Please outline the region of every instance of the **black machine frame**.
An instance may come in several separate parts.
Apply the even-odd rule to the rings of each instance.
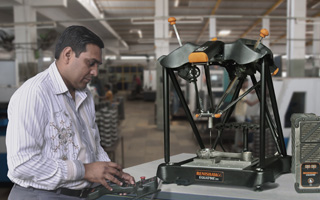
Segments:
[[[272,73],[275,73],[277,69],[273,62],[273,56],[271,51],[267,47],[260,43],[257,45],[255,40],[244,39],[240,39],[232,43],[224,43],[220,41],[209,41],[200,46],[191,43],[187,43],[172,52],[168,56],[163,56],[158,59],[163,68],[163,102],[164,124],[164,163],[158,165],[157,176],[166,183],[175,183],[181,185],[188,185],[196,183],[208,183],[234,185],[252,187],[256,189],[261,189],[262,185],[268,182],[274,182],[279,175],[290,172],[291,164],[291,156],[287,155],[273,84],[272,79]],[[197,96],[198,112],[204,116],[213,117],[217,114],[221,115],[221,122],[220,127],[226,125],[231,116],[237,102],[252,90],[255,90],[260,103],[260,111],[259,132],[260,148],[259,157],[252,161],[251,165],[241,170],[237,169],[221,168],[196,167],[184,166],[187,163],[191,162],[197,157],[177,163],[170,162],[170,140],[169,99],[169,84],[170,80],[179,97],[180,101],[200,148],[204,149],[206,148],[199,133],[198,129],[176,78],[175,71],[184,78],[195,83],[196,95],[198,95],[196,83],[196,76],[198,76],[198,70],[196,70],[198,65],[203,65],[211,106],[207,112],[203,112]],[[219,104],[216,107],[213,103],[213,97],[209,75],[209,65],[218,65],[226,68],[230,79],[229,85]],[[277,152],[274,156],[266,157],[265,149],[266,147],[266,128],[269,128],[276,146]],[[246,77],[250,77],[253,84],[254,85],[239,97],[239,92]],[[207,56],[207,60],[194,63],[190,62],[190,56],[193,53],[200,53]],[[221,110],[221,103],[230,91],[234,91],[231,102],[225,109]],[[212,147],[214,150],[221,142],[221,131],[216,138]],[[244,141],[244,151],[247,151],[248,143],[247,133],[244,132],[243,143]],[[272,114],[267,105],[267,95],[269,96]],[[254,73],[259,72],[261,79],[257,81]]]

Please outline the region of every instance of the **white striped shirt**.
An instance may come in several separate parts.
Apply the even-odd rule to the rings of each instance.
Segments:
[[[81,90],[76,90],[75,96],[75,100],[73,100],[56,66],[54,61],[48,69],[25,82],[14,94],[10,100],[8,108],[8,117],[9,121],[6,136],[7,155],[9,171],[8,176],[10,180],[19,185],[25,187],[32,187],[40,189],[51,190],[61,187],[73,189],[81,189],[91,184],[83,179],[85,172],[83,164],[98,161],[110,161],[109,157],[100,145],[100,139],[98,130],[95,120],[95,110],[92,96],[88,89]]]

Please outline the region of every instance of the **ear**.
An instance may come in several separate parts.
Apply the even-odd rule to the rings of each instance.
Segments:
[[[67,64],[70,62],[72,55],[73,52],[71,47],[65,47],[61,53],[61,57],[66,65]]]

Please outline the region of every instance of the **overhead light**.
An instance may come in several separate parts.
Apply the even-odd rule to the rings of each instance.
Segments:
[[[174,7],[178,7],[180,2],[178,1],[180,0],[175,0],[174,3]]]
[[[132,29],[128,32],[133,33],[137,33],[140,39],[141,38],[143,37],[142,32],[140,29]]]
[[[226,36],[230,34],[232,32],[229,30],[221,30],[220,32],[219,30],[218,36]]]
[[[140,38],[144,37],[142,36],[142,32],[143,31],[139,30],[137,32],[139,36],[139,38]]]
[[[146,56],[136,55],[138,56],[132,55],[130,56],[121,56],[120,59],[123,60],[147,60],[148,57]],[[154,56],[149,56],[149,60],[150,60],[154,59]]]
[[[188,16],[184,17],[178,17],[176,18],[177,22],[177,24],[195,24],[202,23],[204,20],[204,18],[200,16]],[[142,18],[131,18],[131,24],[136,25],[147,25],[154,24],[155,20],[156,19],[148,17],[144,17]]]
[[[191,16],[189,17],[177,17],[176,19],[178,24],[197,24],[202,23],[204,19],[202,18],[204,17]]]
[[[50,57],[43,57],[43,62],[51,62],[52,58]]]
[[[116,58],[116,55],[106,55],[105,58],[105,60],[116,60],[117,56]]]
[[[285,71],[282,72],[282,77],[287,77],[287,72]]]
[[[311,55],[305,54],[305,57],[304,55],[305,59],[309,59],[315,56]],[[288,55],[282,55],[281,58],[286,59],[288,59]]]

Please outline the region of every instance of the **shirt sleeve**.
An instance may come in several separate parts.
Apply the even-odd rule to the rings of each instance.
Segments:
[[[92,95],[89,91],[88,96],[90,114],[92,117],[93,121],[92,125],[93,124],[92,128],[94,133],[94,138],[96,149],[96,161],[103,161],[107,162],[111,161],[107,153],[103,148],[101,145],[101,142],[99,130],[97,125],[95,121],[96,121],[95,105],[92,96]]]
[[[32,182],[37,184],[42,189],[46,189],[48,190],[57,188],[69,181],[82,179],[84,175],[84,165],[79,161],[66,161],[59,159],[54,159],[44,151],[45,142],[45,129],[48,122],[46,107],[46,99],[39,88],[27,87],[23,90],[17,91],[11,98],[8,108],[8,115],[9,121],[7,129],[6,141],[7,149],[8,169],[9,167],[8,177],[14,182],[24,186],[33,185]]]
[[[95,125],[96,128],[95,129],[97,133],[96,134],[96,141],[97,153],[96,155],[97,161],[104,161],[108,162],[111,161],[107,153],[103,148],[100,143],[100,137],[97,125]]]

